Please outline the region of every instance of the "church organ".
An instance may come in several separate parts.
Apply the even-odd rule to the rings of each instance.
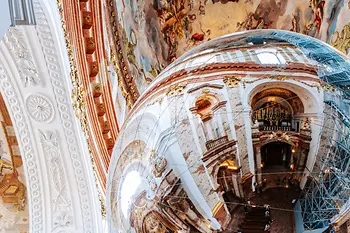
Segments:
[[[285,128],[286,130],[290,129],[291,125],[292,117],[292,111],[279,103],[273,102],[272,101],[264,104],[253,112],[253,122],[258,121],[260,126],[262,126],[267,129],[268,128],[274,129],[275,128]]]

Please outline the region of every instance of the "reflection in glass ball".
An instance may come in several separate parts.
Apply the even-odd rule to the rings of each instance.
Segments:
[[[131,111],[115,146],[110,168],[108,198],[111,232],[252,232],[252,226],[263,231],[271,218],[283,225],[287,231],[297,225],[307,230],[325,228],[342,212],[349,201],[349,129],[350,125],[349,116],[350,109],[348,91],[350,68],[348,58],[328,45],[313,38],[285,31],[271,30],[258,30],[229,35],[204,43],[185,54],[167,67],[142,95]],[[333,201],[327,201],[323,193],[331,193]],[[266,216],[266,204],[270,205],[271,215]],[[294,214],[296,222],[291,222]]]
[[[132,201],[132,198],[135,194],[141,182],[141,178],[139,172],[135,171],[131,171],[130,173],[127,173],[124,181],[121,187],[121,207],[124,217],[126,217]]]

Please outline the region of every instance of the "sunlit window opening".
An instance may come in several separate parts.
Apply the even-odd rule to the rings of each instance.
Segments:
[[[259,60],[260,63],[263,64],[282,64],[282,63],[279,59],[274,53],[268,52],[260,52],[262,53],[258,53],[257,56]]]
[[[133,196],[136,192],[138,188],[141,183],[141,178],[139,172],[135,171],[131,171],[131,172],[127,174],[121,188],[121,206],[124,217],[126,217],[131,204],[132,198]]]

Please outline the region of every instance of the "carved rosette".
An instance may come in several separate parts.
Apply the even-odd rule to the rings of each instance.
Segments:
[[[54,115],[54,109],[52,104],[50,100],[44,96],[40,94],[33,94],[29,96],[28,96],[26,100],[26,104],[27,110],[31,118],[35,120],[36,121],[43,123],[47,123],[51,121]]]

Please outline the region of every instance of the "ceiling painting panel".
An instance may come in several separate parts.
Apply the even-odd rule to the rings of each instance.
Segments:
[[[350,40],[350,4],[348,0],[226,0],[203,0],[199,1],[191,0],[117,0],[116,4],[118,13],[119,27],[123,39],[124,53],[130,65],[131,73],[141,94],[149,84],[159,73],[166,66],[190,49],[204,42],[233,32],[257,29],[282,29],[297,32],[318,38],[332,45],[341,51],[349,54]]]

